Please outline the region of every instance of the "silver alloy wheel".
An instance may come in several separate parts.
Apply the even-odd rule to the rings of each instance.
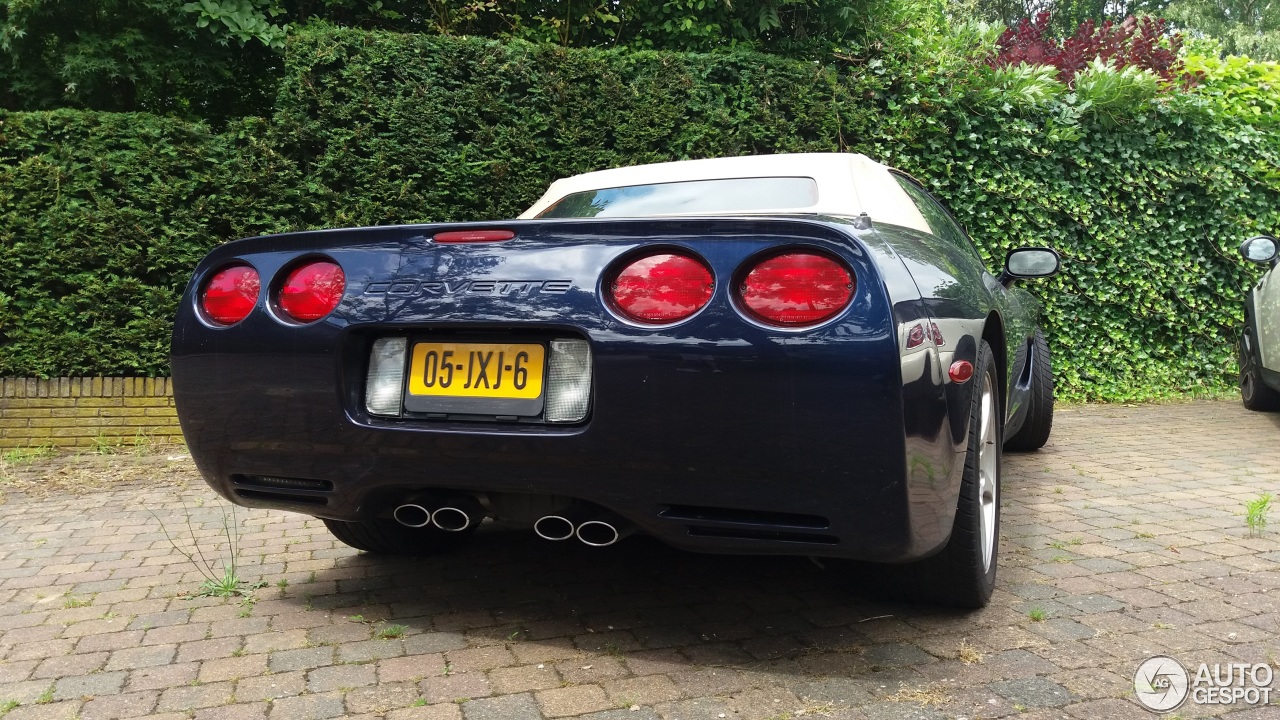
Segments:
[[[983,570],[989,572],[992,564],[995,546],[999,478],[997,476],[999,464],[999,454],[997,424],[997,407],[993,385],[989,374],[984,373],[981,400],[981,422],[978,449],[978,462],[980,514],[979,518],[982,548]]]
[[[1242,398],[1245,402],[1253,402],[1256,389],[1256,381],[1255,376],[1256,372],[1253,351],[1251,333],[1247,328],[1242,336],[1241,342],[1240,365],[1241,370],[1240,387]]]

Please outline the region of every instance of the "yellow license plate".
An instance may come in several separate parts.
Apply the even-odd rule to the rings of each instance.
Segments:
[[[542,393],[545,350],[540,344],[429,343],[415,343],[413,348],[409,382],[409,395],[417,396],[517,399],[538,399]]]

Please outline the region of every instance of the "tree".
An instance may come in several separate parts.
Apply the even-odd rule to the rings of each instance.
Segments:
[[[270,78],[280,66],[277,50],[283,43],[284,27],[240,22],[233,5],[251,5],[250,0],[231,0],[220,5],[209,0],[184,6],[171,0],[0,0],[0,105],[12,109],[28,110],[61,107],[78,107],[111,111],[143,111],[215,119],[260,113],[269,107]]]
[[[25,110],[68,106],[111,111],[144,111],[218,120],[268,111],[286,34],[291,28],[314,22],[402,32],[517,39],[579,47],[622,47],[704,52],[740,48],[798,57],[829,58],[832,51],[884,46],[887,37],[938,9],[937,0],[199,0],[0,0],[0,62],[0,107]]]
[[[1258,59],[1280,60],[1280,0],[1174,0],[1166,10],[1166,14],[1175,24],[1194,37],[1210,37],[1221,42],[1221,53],[1247,55]]]

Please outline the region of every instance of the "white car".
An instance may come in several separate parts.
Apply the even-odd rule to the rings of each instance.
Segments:
[[[1275,238],[1263,235],[1250,238],[1241,245],[1240,251],[1245,259],[1268,266],[1268,270],[1250,292],[1246,300],[1245,327],[1240,340],[1240,389],[1243,403],[1247,409],[1273,411],[1280,410],[1280,273],[1276,273],[1278,243]]]

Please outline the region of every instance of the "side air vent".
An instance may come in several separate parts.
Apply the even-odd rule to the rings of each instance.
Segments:
[[[826,529],[830,527],[830,521],[824,517],[813,515],[764,511],[677,505],[672,505],[658,514],[661,518],[703,523],[763,526],[773,528]]]
[[[245,499],[298,504],[327,505],[329,500],[324,497],[286,493],[251,490],[237,488],[234,494]]]
[[[298,490],[322,492],[328,492],[333,490],[333,483],[328,481],[268,476],[246,475],[234,475],[233,480],[237,485],[289,490]]]
[[[695,526],[688,526],[689,535],[697,537],[708,537],[747,540],[824,545],[839,545],[839,539],[834,536],[796,532],[757,530],[734,528]]]
[[[271,476],[245,475],[232,475],[233,489],[236,495],[247,500],[253,500],[293,504],[328,505],[328,494],[334,490],[333,483],[329,481]]]

